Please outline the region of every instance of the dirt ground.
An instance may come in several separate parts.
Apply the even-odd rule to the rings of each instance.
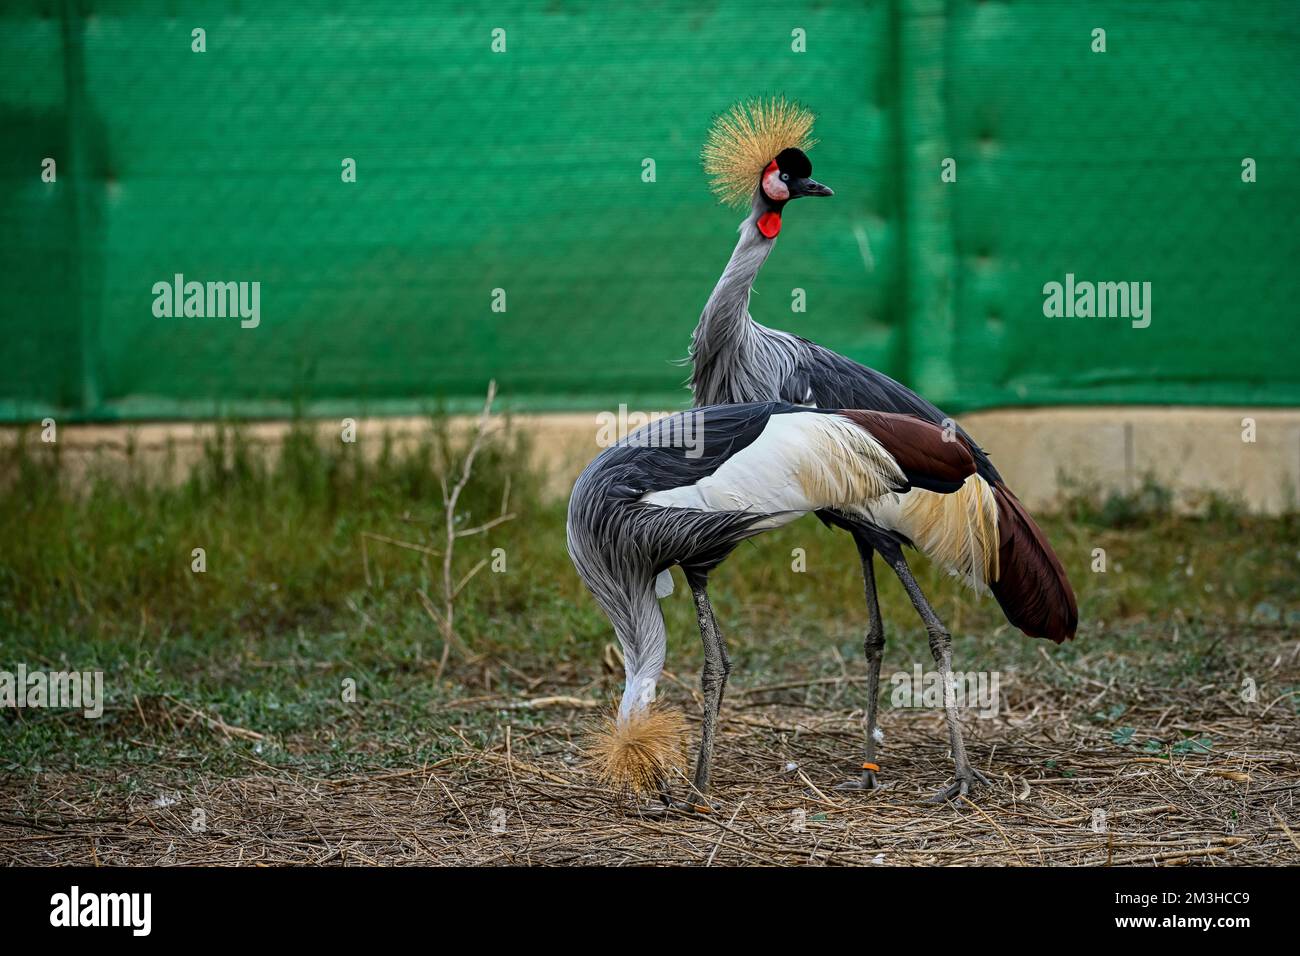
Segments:
[[[451,726],[495,712],[499,742],[485,749],[470,747],[424,766],[331,780],[290,774],[247,756],[248,775],[215,777],[197,768],[162,768],[126,789],[112,772],[44,774],[0,785],[0,859],[10,864],[189,865],[365,864],[482,865],[799,865],[1300,865],[1300,735],[1290,700],[1244,704],[1231,691],[1190,690],[1164,693],[1125,714],[1139,741],[1147,733],[1208,735],[1210,749],[1155,752],[1116,741],[1113,731],[1069,717],[1107,690],[1083,688],[1079,700],[1063,701],[1058,687],[1016,684],[996,718],[964,720],[968,750],[995,785],[953,804],[926,803],[947,781],[951,769],[941,713],[883,708],[882,789],[869,793],[833,790],[860,763],[861,679],[845,677],[740,689],[728,695],[715,769],[715,810],[708,814],[649,812],[594,785],[584,767],[583,738],[602,703],[568,696],[572,687],[525,701],[482,698],[451,702],[432,718]],[[677,684],[678,702],[692,711],[685,684]]]

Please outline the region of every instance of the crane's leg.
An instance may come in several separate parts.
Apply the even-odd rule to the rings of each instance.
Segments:
[[[731,668],[731,663],[707,593],[705,583],[691,584],[704,650],[704,664],[701,681],[704,701],[704,707],[700,745],[693,784],[696,799],[705,801],[708,795],[713,747],[725,685]]]
[[[875,771],[878,724],[879,679],[885,641],[874,575],[874,545],[859,533],[854,532],[854,538],[861,560],[869,622],[868,631],[864,641],[865,654],[868,665],[868,695],[865,727],[867,732],[865,762],[860,779],[852,779],[841,784],[836,788],[842,790],[872,790],[879,786]]]
[[[914,607],[927,629],[931,651],[939,670],[944,696],[944,705],[955,767],[955,782],[935,795],[934,802],[941,802],[965,795],[979,782],[990,786],[990,781],[979,771],[971,766],[967,758],[958,716],[951,664],[951,637],[925,597],[909,568],[900,548],[894,546],[885,556],[907,591]]]

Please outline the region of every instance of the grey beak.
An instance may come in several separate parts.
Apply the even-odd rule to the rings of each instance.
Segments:
[[[803,185],[802,194],[806,196],[821,196],[828,197],[834,195],[833,190],[829,187],[811,179],[806,179]]]

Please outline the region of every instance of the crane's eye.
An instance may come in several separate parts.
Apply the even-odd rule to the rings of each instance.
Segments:
[[[789,175],[783,172],[780,177],[781,180],[787,182],[789,181]]]

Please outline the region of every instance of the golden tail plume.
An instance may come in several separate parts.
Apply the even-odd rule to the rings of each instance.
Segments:
[[[957,492],[944,495],[916,489],[904,496],[902,528],[919,550],[956,575],[979,593],[987,593],[990,586],[1000,578],[999,529],[999,511],[992,488],[978,475],[969,476]]]

